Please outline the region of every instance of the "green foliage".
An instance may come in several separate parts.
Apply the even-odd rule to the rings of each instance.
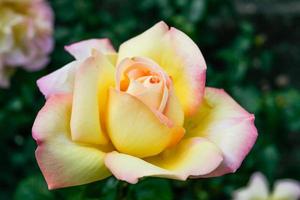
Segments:
[[[260,16],[245,16],[234,9],[233,1],[205,0],[89,0],[52,0],[51,5],[55,12],[55,35],[56,47],[51,56],[51,62],[47,68],[39,72],[30,73],[19,69],[13,78],[11,89],[7,90],[0,90],[0,154],[1,160],[0,171],[0,199],[18,199],[37,200],[68,199],[77,200],[81,199],[94,200],[98,199],[105,200],[125,199],[144,200],[157,199],[164,200],[181,199],[186,200],[197,199],[202,200],[229,199],[232,191],[246,184],[251,174],[255,171],[260,171],[267,175],[269,180],[273,181],[279,178],[287,178],[300,179],[299,135],[300,131],[300,103],[299,80],[289,78],[295,76],[295,68],[299,54],[292,52],[286,55],[288,48],[299,53],[299,45],[295,47],[293,34],[281,39],[282,30],[277,27],[283,27],[288,30],[290,24],[295,24],[298,17],[288,17],[288,22],[275,16],[268,22],[268,17]],[[129,185],[112,177],[102,181],[81,186],[51,191],[49,192],[34,158],[35,143],[31,137],[31,127],[37,112],[44,103],[44,99],[37,89],[35,82],[38,78],[62,66],[73,59],[63,49],[64,45],[85,39],[107,37],[111,39],[116,47],[129,38],[145,30],[161,19],[187,33],[200,47],[208,66],[207,85],[215,87],[223,88],[235,98],[239,103],[256,116],[256,123],[259,133],[259,137],[255,146],[238,171],[234,174],[218,178],[191,180],[184,182],[167,180],[155,178],[147,178],[134,185]]]
[[[173,199],[173,195],[171,186],[169,181],[168,180],[158,179],[148,178],[148,179],[141,181],[139,184],[133,185],[130,188],[131,197],[132,199],[143,200],[149,200],[156,199],[165,200],[169,200]]]

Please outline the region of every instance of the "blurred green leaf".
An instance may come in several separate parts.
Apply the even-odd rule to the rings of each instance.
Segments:
[[[151,200],[156,199],[165,200],[169,200],[173,199],[173,194],[170,183],[168,180],[161,179],[147,178],[149,179],[142,180],[139,184],[135,185],[132,185],[130,188],[132,193],[136,200]]]
[[[42,176],[40,175],[32,175],[34,176],[30,176],[25,179],[21,181],[17,187],[14,197],[15,200],[25,200],[23,199],[30,200],[42,200],[40,199],[46,200],[50,200],[55,199],[54,195],[47,189],[47,186]]]

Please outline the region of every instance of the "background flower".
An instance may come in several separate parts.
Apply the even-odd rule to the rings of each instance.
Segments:
[[[272,192],[269,191],[269,185],[266,179],[263,174],[257,172],[252,175],[250,180],[248,186],[244,188],[242,188],[234,192],[233,197],[234,200],[298,200],[300,197],[300,184],[299,182],[295,180],[287,179],[279,180],[274,183],[274,188]]]
[[[53,26],[53,20],[52,11],[48,4],[43,0],[2,0],[0,3],[0,87],[9,87],[9,79],[16,67],[22,67],[29,71],[34,71],[39,70],[45,66],[49,62],[48,55],[52,50],[53,46],[52,32]]]

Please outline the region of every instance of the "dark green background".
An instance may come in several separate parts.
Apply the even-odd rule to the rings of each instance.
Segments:
[[[8,90],[0,90],[0,199],[32,200],[37,199],[68,199],[72,200],[83,199],[94,200],[99,199],[110,200],[115,199],[160,200],[181,199],[186,200],[199,199],[228,200],[232,191],[246,184],[251,174],[256,171],[262,171],[271,183],[280,178],[300,179],[300,156],[299,152],[300,120],[300,65],[300,38],[300,21],[299,2],[287,0],[236,1],[220,0],[145,0],[52,0],[51,4],[56,15],[54,36],[57,45],[51,56],[51,62],[46,69],[33,74],[19,69],[12,80],[12,87]],[[64,45],[84,39],[107,37],[111,39],[116,49],[120,43],[145,30],[160,20],[166,21],[169,25],[174,26],[188,34],[200,47],[208,65],[207,85],[225,89],[244,107],[255,114],[259,136],[254,148],[236,173],[217,178],[192,180],[184,182],[153,178],[147,178],[134,185],[128,185],[111,178],[87,185],[52,191],[48,191],[43,178],[34,158],[35,143],[31,136],[31,126],[38,111],[45,101],[34,83],[38,78],[64,65],[73,59],[63,49]]]

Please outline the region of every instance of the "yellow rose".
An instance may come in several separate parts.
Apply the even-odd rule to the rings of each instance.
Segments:
[[[164,22],[160,22],[142,34],[127,41],[121,45],[117,54],[108,39],[93,39],[66,46],[66,50],[74,56],[76,60],[56,71],[38,80],[38,86],[47,99],[46,104],[39,113],[33,126],[33,136],[37,143],[36,158],[50,189],[83,184],[103,179],[111,175],[130,183],[136,183],[139,178],[149,176],[163,177],[181,180],[185,180],[189,177],[207,177],[218,176],[235,171],[239,166],[252,147],[257,137],[257,133],[254,123],[254,116],[243,109],[227,94],[223,90],[205,87],[206,65],[202,55],[196,44],[185,34],[175,28],[169,28]]]

